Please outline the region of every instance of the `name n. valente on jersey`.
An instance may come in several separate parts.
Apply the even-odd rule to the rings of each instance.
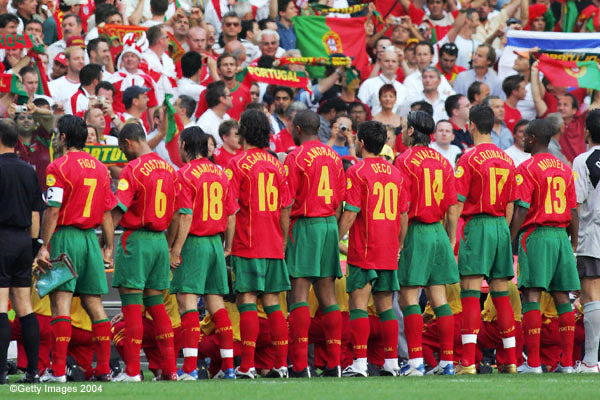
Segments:
[[[449,163],[439,152],[431,149],[425,148],[415,152],[410,160],[410,162],[418,167],[420,166],[422,162],[426,159],[433,159],[441,162],[444,167]]]

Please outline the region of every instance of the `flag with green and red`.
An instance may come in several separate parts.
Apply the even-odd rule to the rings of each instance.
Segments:
[[[555,59],[545,54],[539,55],[539,69],[544,75],[553,85],[561,87],[577,87],[600,90],[600,70],[596,61],[567,61]]]
[[[173,95],[171,94],[166,94],[164,102],[165,110],[164,118],[167,118],[167,131],[165,139],[165,146],[168,152],[171,162],[178,167],[182,167],[185,163],[181,159],[179,151],[179,137],[184,128],[184,125],[180,117],[176,112],[170,100]]]

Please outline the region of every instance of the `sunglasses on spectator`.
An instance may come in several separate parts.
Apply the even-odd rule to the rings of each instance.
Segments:
[[[240,26],[240,23],[238,22],[229,22],[225,23],[225,26],[228,27],[236,27]]]

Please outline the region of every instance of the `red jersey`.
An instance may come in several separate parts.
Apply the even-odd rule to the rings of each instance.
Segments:
[[[285,168],[277,159],[263,149],[253,148],[233,158],[229,163],[225,172],[230,180],[230,188],[234,199],[238,200],[239,210],[236,216],[236,226],[232,249],[232,255],[248,258],[264,258],[283,259],[283,236],[280,225],[280,209],[291,206],[292,202],[285,177]]]
[[[457,203],[457,197],[453,169],[450,163],[438,152],[428,147],[416,146],[410,148],[399,156],[393,164],[406,176],[406,189],[410,196],[409,221],[415,220],[425,223],[432,223],[442,221],[449,206]]]
[[[521,163],[516,170],[516,180],[518,187],[518,205],[529,209],[522,228],[538,225],[549,226],[566,227],[571,220],[571,209],[576,208],[577,204],[572,170],[557,158],[549,153],[540,153]]]
[[[227,224],[227,217],[235,213],[239,207],[231,195],[228,178],[221,169],[206,158],[193,160],[178,171],[178,179],[181,184],[181,192],[177,199],[176,208],[183,214],[192,214],[193,218],[189,233],[198,236],[211,236],[225,231]]]
[[[436,67],[441,74],[443,74],[447,81],[452,84],[458,74],[466,70],[467,69],[463,67],[455,64],[451,70],[447,73],[444,72],[439,62],[436,65]]]
[[[275,145],[275,152],[279,153],[280,152],[284,152],[286,153],[296,148],[297,147],[294,141],[291,133],[285,128],[273,136],[273,141]]]
[[[51,163],[47,168],[46,183],[48,187],[47,196],[49,206],[60,208],[57,226],[72,226],[82,229],[90,229],[98,227],[102,222],[105,211],[109,211],[117,205],[117,199],[110,189],[110,178],[107,168],[99,161],[87,153],[82,151],[70,152]]]
[[[494,216],[505,216],[507,203],[517,200],[517,187],[515,179],[515,166],[511,158],[493,143],[485,143],[479,145],[459,158],[455,175],[456,179],[456,189],[459,201],[464,202],[464,206],[462,214],[465,219],[478,214],[488,214]]]
[[[221,146],[215,150],[213,155],[215,163],[224,168],[228,165],[229,161],[235,156],[241,154],[243,151],[243,149],[239,149],[234,153],[233,154],[226,150]]]
[[[358,213],[357,217],[350,230],[348,252],[348,263],[365,269],[392,270],[397,270],[397,257],[399,246],[400,222],[400,214],[407,212],[409,207],[408,194],[404,187],[404,179],[401,173],[393,166],[386,162],[381,157],[365,159],[349,168],[346,173],[347,181],[346,210],[354,211]]]
[[[246,108],[246,107],[251,101],[249,89],[245,86],[236,81],[236,88],[230,91],[233,107],[226,112],[233,120],[239,120],[242,113]],[[206,91],[203,91],[200,95],[195,115],[197,119],[209,108],[206,101]]]
[[[179,191],[180,186],[174,168],[167,162],[154,153],[148,153],[129,162],[122,171],[118,185],[117,196],[119,200],[119,206],[124,212],[120,225],[129,230],[136,230],[144,228],[154,231],[163,231],[168,227],[175,209],[175,198]]]
[[[506,104],[506,101],[504,104],[505,116],[504,121],[507,127],[510,131],[512,133],[513,133],[515,125],[516,125],[518,121],[522,119],[521,113],[520,112],[517,108],[513,108]]]
[[[332,148],[324,145],[318,140],[306,142],[289,153],[285,160],[285,164],[290,192],[294,200],[291,216],[292,218],[305,217],[326,217],[334,215],[339,205],[345,198],[346,186],[345,175],[341,158]]]

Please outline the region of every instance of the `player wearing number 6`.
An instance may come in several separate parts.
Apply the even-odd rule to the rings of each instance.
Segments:
[[[221,234],[226,230],[229,216],[233,215],[238,208],[229,189],[228,178],[220,168],[207,159],[212,141],[199,127],[190,127],[183,130],[180,137],[180,157],[188,163],[178,171],[178,179],[183,187],[176,203],[176,213],[171,224],[178,228],[171,249],[170,257],[173,270],[170,292],[176,294],[183,328],[183,343],[184,365],[178,372],[178,380],[198,380],[197,369],[198,344],[200,336],[200,324],[197,306],[199,295],[203,295],[205,304],[215,325],[215,334],[219,343],[222,361],[222,371],[218,375],[228,379],[236,378],[233,368],[233,334],[230,320],[223,301],[223,295],[229,294],[227,274]]]
[[[288,177],[288,182],[294,202],[291,214],[291,225],[286,256],[292,284],[289,321],[291,341],[290,348],[290,356],[293,366],[292,376],[309,376],[307,365],[307,351],[310,316],[308,304],[308,296],[312,280],[324,318],[324,326],[328,358],[324,375],[341,377],[340,359],[342,330],[342,317],[335,295],[334,279],[342,276],[339,261],[338,230],[337,219],[341,212],[341,202],[345,199],[346,181],[341,159],[338,154],[329,147],[322,144],[317,137],[320,122],[317,114],[310,111],[297,112],[293,122],[292,131],[295,143],[299,146],[288,155],[285,161]]]
[[[477,336],[481,322],[480,301],[482,278],[487,279],[490,287],[490,294],[497,311],[499,328],[501,332],[506,358],[506,364],[501,372],[516,373],[516,367],[514,314],[508,298],[508,280],[514,276],[512,251],[508,223],[512,217],[513,203],[517,195],[514,164],[510,157],[492,142],[491,134],[495,115],[490,107],[482,104],[472,107],[469,113],[469,130],[475,145],[474,149],[459,159],[455,175],[459,203],[455,213],[450,216],[455,227],[461,212],[465,222],[458,257],[458,265],[461,281],[462,329],[463,356],[456,374],[476,374],[475,359]]]
[[[532,157],[518,166],[516,172],[516,180],[518,187],[518,198],[511,226],[511,236],[513,241],[519,236],[518,262],[519,266],[518,286],[523,292],[523,317],[524,343],[527,350],[528,359],[520,372],[533,373],[541,373],[540,358],[540,336],[541,324],[540,303],[541,289],[550,292],[554,299],[559,318],[559,329],[562,354],[556,372],[573,373],[572,356],[575,326],[573,309],[569,299],[569,291],[580,290],[580,285],[575,258],[573,254],[577,246],[578,223],[577,204],[573,173],[569,167],[548,152],[548,145],[553,133],[550,123],[545,120],[537,119],[529,123],[525,131],[524,144],[525,151],[532,154]],[[571,236],[571,244],[568,240],[567,229]]]
[[[174,212],[176,195],[179,191],[179,182],[172,166],[152,152],[145,139],[145,134],[142,126],[136,123],[129,123],[124,126],[119,135],[119,146],[129,161],[121,173],[117,193],[119,204],[112,212],[114,227],[120,222],[124,230],[117,248],[112,286],[119,288],[125,325],[125,336],[124,355],[126,368],[114,381],[140,382],[140,350],[143,337],[142,312],[142,302],[150,314],[156,327],[158,345],[162,356],[162,379],[177,380],[174,347],[174,336],[171,321],[163,303],[162,290],[170,288],[169,250],[164,231],[168,227]]]
[[[265,150],[269,145],[270,124],[265,114],[257,110],[248,110],[243,113],[240,120],[239,132],[242,138],[245,152],[231,159],[225,171],[229,179],[233,198],[237,200],[240,209],[228,224],[226,236],[226,251],[231,251],[231,258],[233,289],[237,296],[237,304],[240,315],[240,333],[242,345],[242,356],[241,365],[235,370],[238,378],[255,379],[254,355],[259,329],[259,324],[256,301],[257,296],[261,296],[262,304],[267,315],[275,354],[274,368],[269,376],[284,378],[288,377],[287,360],[288,334],[286,320],[279,303],[279,293],[291,289],[284,257],[284,233],[288,230],[287,219],[281,215],[287,213],[292,202],[285,178],[284,166],[272,155]]]
[[[50,295],[52,314],[51,330],[54,341],[52,348],[52,372],[47,372],[41,377],[41,381],[58,382],[66,382],[65,366],[68,346],[71,336],[71,323],[70,314],[73,292],[78,293],[84,306],[92,321],[92,333],[97,362],[96,373],[98,380],[110,380],[110,323],[103,308],[100,295],[108,293],[103,259],[94,229],[101,224],[106,245],[104,257],[108,260],[112,259],[113,236],[114,229],[109,210],[117,205],[117,200],[110,188],[110,181],[107,168],[100,162],[82,150],[85,145],[87,137],[87,128],[85,122],[79,117],[68,115],[59,120],[57,126],[59,134],[57,140],[60,148],[66,150],[66,154],[49,165],[46,172],[48,208],[44,214],[42,225],[42,236],[43,244],[36,258],[37,264],[41,266],[50,258],[54,258],[63,253],[69,254],[79,277],[56,288]]]
[[[432,117],[421,111],[412,111],[408,114],[406,135],[402,136],[403,143],[411,148],[396,158],[395,165],[406,178],[406,191],[410,193],[409,226],[398,263],[398,278],[401,288],[399,301],[404,315],[405,331],[408,347],[409,361],[401,367],[400,373],[404,375],[422,376],[424,372],[422,349],[423,320],[418,300],[419,287],[425,287],[428,298],[434,310],[440,332],[440,369],[443,374],[454,374],[453,363],[453,337],[454,329],[453,314],[447,302],[444,284],[453,284],[459,280],[458,272],[451,245],[456,239],[456,227],[448,223],[447,236],[441,222],[449,208],[456,207],[457,199],[453,170],[451,164],[438,152],[428,147],[430,136],[435,127]]]

